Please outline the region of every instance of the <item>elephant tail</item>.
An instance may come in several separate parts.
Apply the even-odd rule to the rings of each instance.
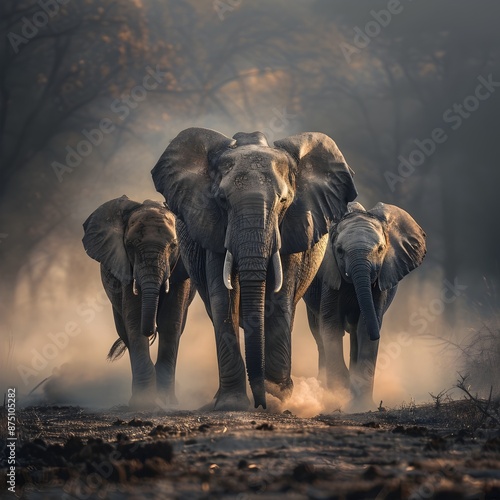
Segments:
[[[119,337],[113,344],[110,349],[106,358],[110,361],[115,361],[121,358],[127,349],[127,346],[124,341]],[[156,339],[157,335],[156,330],[155,333],[151,335],[150,340],[150,345],[152,345]]]
[[[124,341],[120,338],[118,338],[113,344],[110,349],[108,353],[107,358],[109,361],[114,361],[122,357],[125,352],[127,348],[127,347]]]

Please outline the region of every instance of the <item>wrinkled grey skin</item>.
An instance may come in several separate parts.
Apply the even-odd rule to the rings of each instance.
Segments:
[[[174,215],[161,204],[150,200],[138,203],[123,196],[103,204],[89,216],[84,225],[83,245],[89,256],[101,263],[101,276],[103,285],[112,305],[115,323],[119,338],[112,347],[108,355],[108,359],[116,359],[128,348],[132,371],[132,395],[130,405],[136,407],[152,406],[156,402],[167,405],[176,404],[175,389],[175,371],[179,341],[186,321],[187,311],[195,292],[182,263],[176,232]],[[158,357],[156,364],[152,363],[149,352],[149,337],[157,332],[159,337]]]
[[[320,374],[326,377],[328,389],[350,388],[353,399],[352,410],[364,410],[373,408],[373,384],[382,320],[396,293],[398,282],[407,274],[421,264],[426,252],[425,233],[407,212],[395,206],[379,203],[367,212],[359,203],[351,203],[349,211],[339,223],[332,226],[329,234],[330,238],[323,262],[317,275],[304,297],[307,306],[309,323],[318,346]],[[343,338],[345,330],[350,334],[350,361],[348,370],[344,361],[343,350]]]
[[[305,133],[277,141],[271,147],[262,133],[238,133],[232,139],[209,129],[192,128],[183,131],[170,143],[152,172],[156,189],[163,194],[171,210],[176,214],[183,261],[204,302],[215,329],[219,372],[219,388],[214,401],[214,408],[220,410],[247,410],[249,403],[246,393],[245,365],[240,353],[238,331],[240,324],[244,329],[246,367],[255,405],[266,407],[265,389],[284,400],[292,393],[291,366],[291,332],[296,304],[305,292],[321,263],[325,249],[329,224],[343,215],[349,202],[357,195],[348,166],[333,140],[321,133]]]

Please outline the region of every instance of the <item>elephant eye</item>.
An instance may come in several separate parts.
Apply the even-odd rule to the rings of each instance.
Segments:
[[[340,246],[337,250],[338,255],[341,256],[344,254],[344,249],[341,247]]]
[[[220,202],[225,203],[227,200],[225,194],[221,191],[219,191],[218,195],[219,201],[222,201]]]
[[[384,245],[382,244],[380,245],[379,245],[378,249],[378,253],[382,253],[382,252],[384,249]]]
[[[228,173],[232,170],[233,166],[233,164],[231,163],[223,163],[219,164],[219,169],[223,174],[227,174]]]

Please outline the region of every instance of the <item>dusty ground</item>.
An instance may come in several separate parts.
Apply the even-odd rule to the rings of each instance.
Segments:
[[[288,413],[274,414],[262,412],[229,413],[225,412],[129,412],[127,407],[96,412],[75,407],[30,407],[18,412],[17,495],[28,499],[57,498],[128,498],[198,498],[385,499],[500,499],[500,433],[465,401],[448,403],[436,409],[433,405],[351,415],[337,413],[306,419]],[[0,497],[13,498],[6,490],[5,462],[2,458]],[[2,451],[6,447],[2,435]]]

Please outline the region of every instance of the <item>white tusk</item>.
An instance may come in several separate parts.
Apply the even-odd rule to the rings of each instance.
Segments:
[[[139,293],[137,286],[136,280],[134,278],[133,283],[133,291],[134,295],[138,295]]]
[[[279,252],[277,252],[273,255],[272,259],[273,269],[274,270],[275,284],[274,292],[276,293],[280,291],[282,287],[283,281],[283,274],[281,260]]]
[[[348,272],[345,272],[345,276],[348,277],[349,277],[349,276]]]
[[[231,276],[233,265],[233,255],[228,250],[226,253],[223,270],[223,280],[225,285],[227,289],[231,290],[233,289],[231,281]]]
[[[165,291],[168,295],[170,287],[169,280],[168,278],[165,283]]]

